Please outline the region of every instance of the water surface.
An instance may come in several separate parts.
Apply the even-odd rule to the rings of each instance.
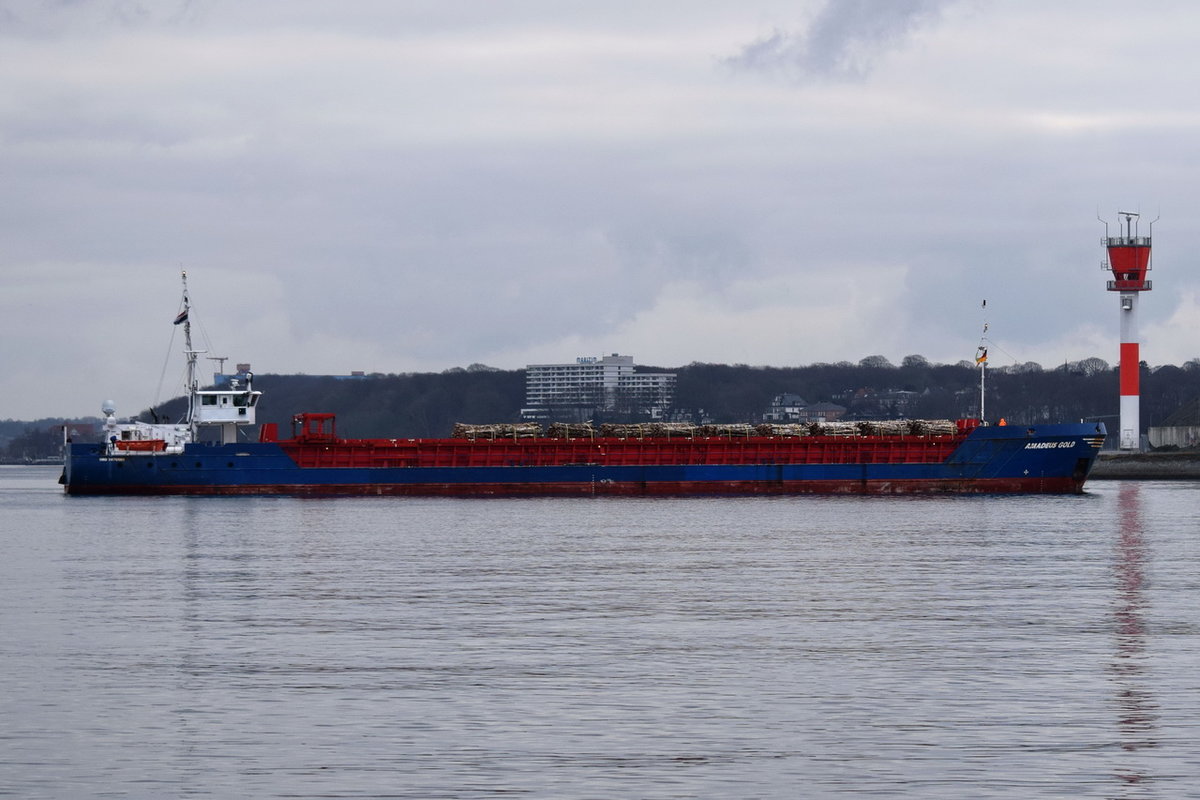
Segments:
[[[1092,482],[1085,496],[957,498],[534,499],[364,498],[82,498],[62,496],[53,468],[0,468],[0,712],[0,794],[14,797],[529,798],[1060,797],[1145,798],[1200,797],[1199,548],[1195,520],[1200,483]]]

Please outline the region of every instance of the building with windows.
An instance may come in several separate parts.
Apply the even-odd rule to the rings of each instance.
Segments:
[[[842,418],[846,412],[846,408],[836,404],[825,402],[814,403],[801,409],[797,420],[803,423],[835,421]]]
[[[775,396],[769,408],[763,415],[763,421],[777,423],[790,423],[799,421],[803,410],[808,404],[800,395],[792,393],[786,393]]]
[[[672,373],[637,372],[633,357],[614,353],[604,357],[580,357],[571,363],[527,365],[525,406],[522,410],[522,418],[532,420],[580,421],[600,415],[636,419],[662,419],[673,404],[676,375]]]
[[[763,415],[763,421],[777,423],[806,423],[831,421],[839,419],[847,412],[845,407],[828,402],[808,403],[799,395],[792,393],[785,393],[774,397],[771,405]]]

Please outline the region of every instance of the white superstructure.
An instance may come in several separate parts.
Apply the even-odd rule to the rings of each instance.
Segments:
[[[183,287],[182,308],[175,320],[175,325],[183,325],[187,363],[186,387],[188,398],[188,410],[184,420],[177,424],[147,423],[134,420],[117,422],[113,402],[107,401],[101,406],[104,414],[103,438],[108,450],[113,453],[175,454],[183,451],[185,445],[200,440],[200,427],[217,428],[220,432],[219,442],[227,444],[236,442],[239,428],[255,424],[255,410],[262,393],[252,389],[252,375],[248,370],[230,378],[228,388],[212,389],[199,389],[197,373],[197,356],[205,352],[192,347],[190,309],[186,272],[182,272]]]

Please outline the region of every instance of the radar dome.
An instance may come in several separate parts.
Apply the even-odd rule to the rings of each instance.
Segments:
[[[115,403],[111,400],[104,400],[101,407],[101,412],[107,416],[115,415],[116,408]]]

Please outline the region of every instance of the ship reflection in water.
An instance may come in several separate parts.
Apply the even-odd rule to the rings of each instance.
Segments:
[[[1114,561],[1117,592],[1114,605],[1115,651],[1111,666],[1118,714],[1119,744],[1124,751],[1135,751],[1157,747],[1159,709],[1152,692],[1146,690],[1146,634],[1144,616],[1146,601],[1143,593],[1148,552],[1143,528],[1140,489],[1138,482],[1126,482],[1120,487],[1118,497],[1119,519],[1119,535]],[[1140,784],[1152,778],[1144,770],[1124,769],[1116,773],[1117,780],[1128,785]]]

